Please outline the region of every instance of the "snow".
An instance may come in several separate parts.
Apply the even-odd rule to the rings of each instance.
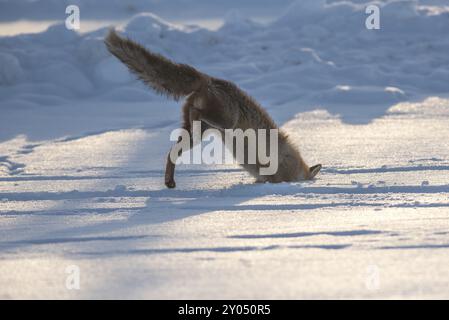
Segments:
[[[366,30],[364,1],[338,3],[334,1],[226,2],[181,0],[158,2],[140,1],[92,2],[79,0],[82,18],[110,20],[124,33],[153,50],[215,76],[234,81],[258,100],[299,146],[308,164],[323,163],[323,169],[315,181],[270,185],[253,184],[253,179],[238,167],[197,165],[181,166],[177,169],[177,188],[169,191],[163,184],[163,174],[170,133],[180,125],[180,104],[159,96],[134,79],[120,63],[108,54],[101,40],[109,27],[80,32],[67,31],[62,20],[41,33],[0,36],[0,298],[267,298],[449,298],[449,222],[447,210],[449,206],[449,55],[449,12],[446,1],[381,1],[381,30]],[[24,7],[29,9],[23,18],[52,20],[65,2],[43,1],[1,1],[0,24],[15,21]],[[81,283],[79,291],[66,289],[67,267],[79,266]],[[215,31],[180,19],[180,5],[186,8],[187,21],[218,19],[222,26]]]

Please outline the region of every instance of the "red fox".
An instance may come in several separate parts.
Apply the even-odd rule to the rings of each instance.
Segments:
[[[264,129],[268,131],[278,128],[266,111],[253,99],[231,82],[213,77],[200,72],[188,65],[176,63],[158,54],[151,52],[132,40],[119,36],[114,30],[110,30],[105,39],[105,43],[109,51],[128,67],[131,72],[157,92],[178,100],[182,97],[187,97],[182,109],[183,117],[183,128],[191,133],[194,121],[201,121],[201,131],[203,132],[209,128],[213,128],[222,131],[229,129],[255,130]],[[278,133],[278,164],[277,171],[270,175],[260,175],[260,169],[264,166],[258,158],[255,164],[243,163],[242,165],[250,174],[256,178],[256,182],[265,182],[278,183],[313,179],[320,170],[321,164],[309,167],[302,158],[297,148],[282,131]],[[166,161],[165,184],[169,189],[176,186],[174,176],[176,159],[170,156],[170,151]],[[171,150],[176,147],[176,143]]]

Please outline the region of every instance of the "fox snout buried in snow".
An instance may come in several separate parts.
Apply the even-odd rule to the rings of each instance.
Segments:
[[[183,97],[187,97],[182,109],[183,117],[183,129],[191,133],[195,122],[200,121],[202,134],[209,129],[215,129],[222,133],[221,137],[227,137],[227,130],[238,130],[245,133],[249,130],[259,131],[265,130],[264,141],[258,136],[254,145],[250,145],[249,139],[241,151],[250,158],[251,152],[255,155],[254,161],[243,161],[238,163],[255,178],[257,182],[269,182],[273,183],[288,182],[313,179],[321,169],[320,164],[309,167],[302,158],[297,147],[291,141],[285,133],[280,130],[265,110],[254,100],[231,82],[215,78],[200,72],[188,65],[176,63],[158,54],[151,52],[132,40],[119,36],[113,29],[104,40],[108,50],[122,62],[141,80],[157,92],[171,97],[177,100]],[[174,179],[175,165],[177,159],[185,149],[180,148],[181,138],[172,147],[167,157],[165,176],[165,183],[168,188],[172,188],[176,186]],[[266,173],[267,162],[259,155],[266,155],[259,148],[267,149],[268,153],[277,151],[276,158],[276,171]],[[233,143],[230,150],[234,158],[242,158],[237,147]],[[275,148],[269,143],[276,132]],[[193,147],[195,141],[190,137],[189,149]]]

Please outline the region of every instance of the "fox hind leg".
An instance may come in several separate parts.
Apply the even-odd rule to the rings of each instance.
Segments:
[[[181,136],[176,143],[172,146],[167,156],[166,166],[165,173],[165,185],[169,188],[175,188],[176,184],[174,178],[175,169],[176,165],[176,161],[181,155],[183,151],[188,151],[180,149],[178,145],[181,140]],[[192,103],[188,100],[183,107],[183,129],[187,130],[190,134],[190,138],[189,149],[193,148],[193,139],[192,135],[193,121],[201,121],[201,112],[194,108]],[[202,120],[201,127],[201,136],[210,126]],[[173,153],[172,150],[176,148],[180,150],[177,154]],[[172,154],[175,156],[174,158]]]
[[[230,129],[234,127],[237,120],[237,114],[230,112],[216,99],[212,98],[207,99],[203,99],[198,95],[194,94],[189,96],[183,107],[183,128],[190,133],[190,142],[189,147],[193,149],[193,139],[192,135],[193,123],[195,121],[201,121],[201,137],[208,128],[225,129]],[[175,163],[178,157],[181,156],[181,150],[178,145],[182,139],[180,138],[177,143],[173,145],[168,154],[167,158],[165,176],[165,185],[169,188],[175,188],[176,184],[174,179],[175,167]],[[175,156],[175,160],[171,155],[174,147],[180,150]]]

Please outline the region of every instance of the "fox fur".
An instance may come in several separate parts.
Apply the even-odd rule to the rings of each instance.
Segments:
[[[110,30],[105,39],[105,43],[109,51],[123,63],[141,80],[157,92],[178,100],[183,97],[187,97],[183,107],[183,128],[191,132],[193,121],[201,121],[203,132],[209,128],[213,128],[223,131],[227,129],[267,129],[279,129],[275,123],[264,109],[253,99],[231,82],[213,77],[200,72],[189,65],[176,63],[156,53],[151,52],[132,40],[119,36],[114,30]],[[298,149],[290,140],[286,134],[279,130],[278,139],[278,171],[272,175],[259,175],[261,165],[257,159],[256,164],[241,164],[259,182],[269,182],[274,183],[296,181],[313,179],[321,168],[321,164],[309,167],[302,158]],[[175,162],[170,156],[170,151],[166,161],[165,183],[168,188],[174,188],[176,185],[174,180]]]

